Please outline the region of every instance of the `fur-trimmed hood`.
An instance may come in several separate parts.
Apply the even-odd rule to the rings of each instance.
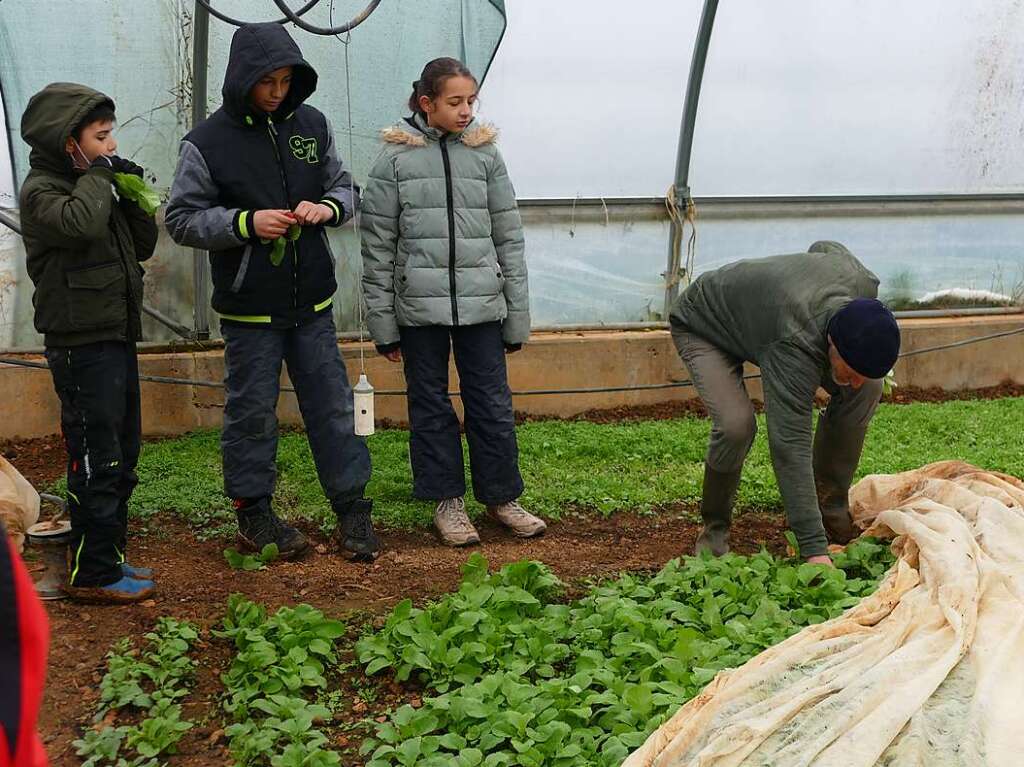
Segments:
[[[428,128],[420,124],[421,120],[414,118],[410,118],[403,122],[386,128],[381,131],[381,138],[384,143],[417,147],[426,146],[428,139],[437,139],[441,137],[442,133],[433,128]],[[493,124],[474,121],[458,136],[458,140],[468,147],[475,148],[491,144],[496,142],[499,132]]]

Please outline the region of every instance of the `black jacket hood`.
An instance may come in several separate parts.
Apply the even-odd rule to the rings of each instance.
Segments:
[[[239,119],[254,112],[249,103],[249,94],[253,86],[263,77],[274,70],[288,66],[293,67],[291,87],[287,96],[275,114],[285,116],[291,114],[316,90],[318,74],[304,59],[298,46],[286,29],[278,23],[244,24],[233,34],[222,92],[225,111]]]

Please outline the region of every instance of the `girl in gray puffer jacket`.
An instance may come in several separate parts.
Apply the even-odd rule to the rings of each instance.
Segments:
[[[469,545],[480,541],[464,509],[465,478],[458,420],[448,395],[448,364],[452,349],[459,375],[474,494],[493,516],[523,538],[542,534],[546,525],[515,502],[523,490],[504,353],[518,350],[529,338],[530,318],[523,233],[514,191],[495,141],[495,128],[474,122],[478,84],[467,68],[456,59],[442,58],[427,63],[410,96],[411,117],[382,133],[385,147],[371,171],[361,204],[363,283],[369,330],[379,351],[395,363],[404,359],[411,430],[410,452],[416,498],[438,501],[434,521],[443,540],[452,545]]]

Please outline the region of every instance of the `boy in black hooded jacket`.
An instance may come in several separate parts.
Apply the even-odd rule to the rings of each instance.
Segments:
[[[255,550],[274,542],[283,558],[300,556],[309,546],[303,534],[280,520],[271,509],[278,435],[276,413],[281,363],[285,361],[296,392],[321,484],[337,516],[341,549],[361,559],[373,559],[380,548],[370,518],[372,502],[362,496],[370,475],[370,457],[364,440],[354,435],[353,396],[337,345],[331,305],[337,286],[325,226],[340,226],[352,217],[358,203],[358,191],[337,155],[330,125],[319,111],[303,102],[315,91],[318,76],[282,25],[267,23],[241,26],[233,36],[223,88],[223,106],[184,137],[165,219],[168,231],[178,244],[209,250],[214,287],[212,306],[219,314],[225,346],[226,393],[222,445],[225,492],[235,502],[242,545]]]

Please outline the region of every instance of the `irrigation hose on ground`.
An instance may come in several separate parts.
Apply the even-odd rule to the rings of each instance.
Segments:
[[[512,391],[512,396],[572,395],[656,390],[689,387],[693,385],[692,381],[685,381],[623,386],[558,389],[533,389]],[[906,358],[956,348],[1024,333],[1024,327],[901,353],[899,358]],[[155,383],[224,389],[224,383],[215,381],[140,374],[138,380]],[[48,369],[47,363],[0,356],[0,364],[36,369]],[[376,390],[375,394],[382,396],[406,396],[406,390]],[[744,381],[760,378],[759,374],[744,375]],[[282,385],[281,390],[287,392],[294,392],[294,387]],[[459,390],[448,393],[452,396],[460,396]]]

